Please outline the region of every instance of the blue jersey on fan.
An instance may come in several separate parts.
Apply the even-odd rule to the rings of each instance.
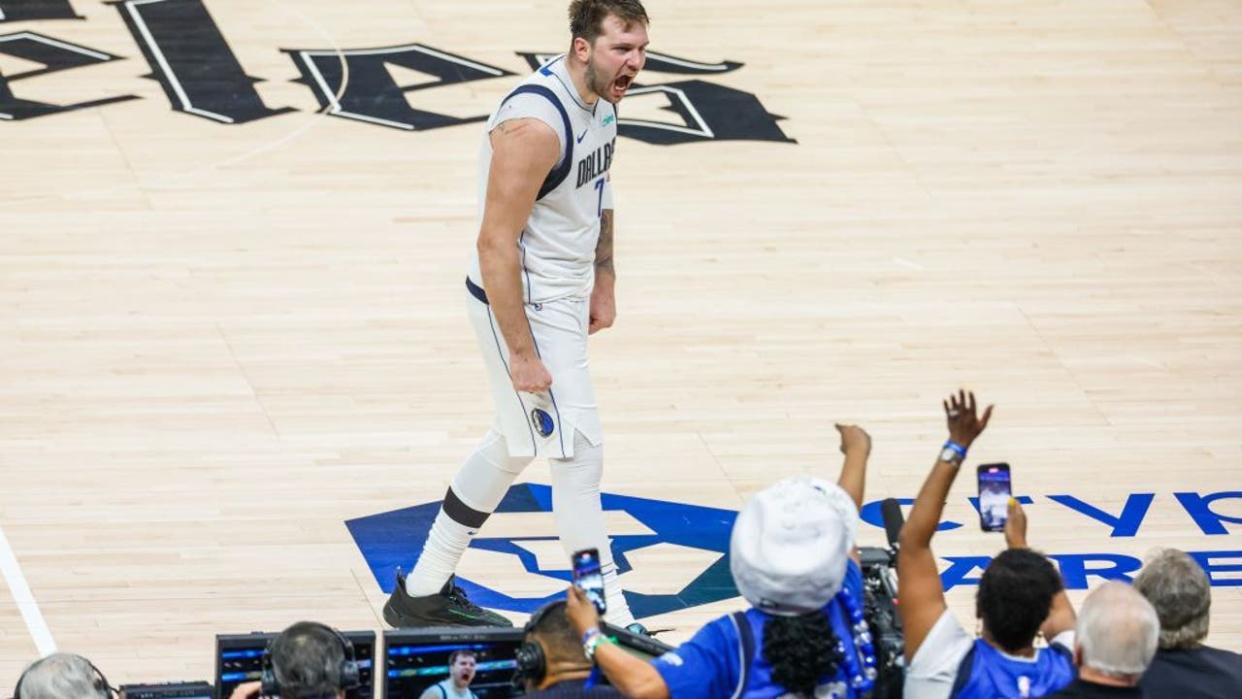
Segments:
[[[1051,644],[1048,648],[1037,649],[1034,658],[1013,657],[994,648],[982,639],[976,639],[973,647],[962,661],[953,690],[950,695],[951,699],[1024,699],[1041,697],[1058,691],[1072,682],[1077,675],[1069,651],[1058,644]]]
[[[762,651],[765,625],[773,617],[752,607],[748,612],[721,617],[704,626],[685,644],[653,661],[654,666],[663,678],[672,699],[695,697],[730,697],[736,699],[773,699],[786,695],[788,690],[773,682],[771,665],[763,658]],[[822,608],[853,667],[864,667],[852,640],[850,615],[837,596]],[[851,596],[861,608],[863,597],[861,570],[856,562],[850,560],[847,565],[841,591]],[[821,680],[825,687],[838,686],[841,697],[857,697],[845,675],[846,663],[843,659],[836,677],[826,677]],[[748,627],[749,633],[739,627],[742,622]],[[747,635],[754,641],[745,643]]]

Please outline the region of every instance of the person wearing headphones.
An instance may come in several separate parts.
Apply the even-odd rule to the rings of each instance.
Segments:
[[[786,478],[752,496],[738,515],[731,535],[730,569],[739,591],[753,607],[712,621],[681,646],[647,664],[615,646],[600,632],[598,614],[581,589],[570,587],[566,611],[589,656],[623,695],[637,699],[720,697],[775,699],[788,696],[845,699],[869,697],[878,676],[874,644],[863,614],[863,583],[855,542],[871,440],[865,431],[854,425],[837,425],[845,458],[838,484],[805,476]]]
[[[587,658],[578,635],[570,624],[566,611],[566,601],[558,600],[542,607],[528,621],[524,630],[524,641],[517,653],[518,671],[514,681],[524,685],[526,696],[553,697],[618,697],[622,696],[615,688],[605,685],[593,685],[590,676],[594,666]]]
[[[14,690],[13,699],[111,699],[116,693],[99,670],[87,659],[78,655],[66,653],[54,653],[34,662],[26,668],[20,677]]]
[[[345,699],[346,691],[360,686],[359,668],[352,645],[339,631],[318,622],[301,621],[289,626],[270,642],[264,657],[262,681],[239,684],[233,691],[229,699],[256,699],[260,697],[279,697],[283,699]]]

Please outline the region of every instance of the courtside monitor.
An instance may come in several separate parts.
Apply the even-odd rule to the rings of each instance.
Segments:
[[[216,635],[216,650],[215,699],[228,699],[237,685],[245,682],[260,681],[264,654],[270,641],[276,637],[277,633],[254,632],[249,634]],[[376,635],[374,631],[347,631],[341,633],[353,646],[355,659],[359,666],[360,686],[347,692],[348,699],[374,699],[375,694],[374,663]]]
[[[119,694],[126,699],[214,699],[214,688],[210,683],[198,681],[191,682],[177,682],[142,684],[136,683],[119,686]]]
[[[389,630],[384,633],[384,669],[385,679],[384,699],[419,699],[430,692],[431,699],[439,699],[467,689],[482,699],[500,699],[522,695],[522,690],[513,685],[516,651],[522,642],[523,632],[520,628],[478,628],[442,627],[438,628]],[[456,689],[443,694],[436,686],[442,684],[443,688],[456,682]]]

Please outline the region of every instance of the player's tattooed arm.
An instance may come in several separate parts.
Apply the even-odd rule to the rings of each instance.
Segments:
[[[614,212],[611,208],[602,211],[600,222],[600,231],[595,253],[596,273],[605,272],[615,277],[615,269],[613,259],[613,228]]]
[[[613,325],[617,316],[614,290],[615,280],[615,270],[613,264],[613,209],[604,209],[601,214],[599,239],[597,243],[595,255],[595,280],[590,300],[588,333],[592,334]]]

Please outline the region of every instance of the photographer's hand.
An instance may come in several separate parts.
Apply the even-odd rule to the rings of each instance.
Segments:
[[[653,665],[629,654],[611,642],[600,642],[595,646],[593,662],[601,669],[612,685],[626,697],[634,699],[669,699],[670,693],[665,681]],[[594,606],[583,591],[571,585],[567,592],[567,616],[576,633],[582,636],[592,629],[599,631],[599,617]]]
[[[242,683],[236,686],[230,695],[229,699],[256,699],[260,696],[261,690],[261,682],[255,681]]]
[[[598,612],[593,604],[582,590],[575,586],[570,586],[566,600],[566,614],[576,634],[580,637],[590,629],[598,629],[601,621]]]

